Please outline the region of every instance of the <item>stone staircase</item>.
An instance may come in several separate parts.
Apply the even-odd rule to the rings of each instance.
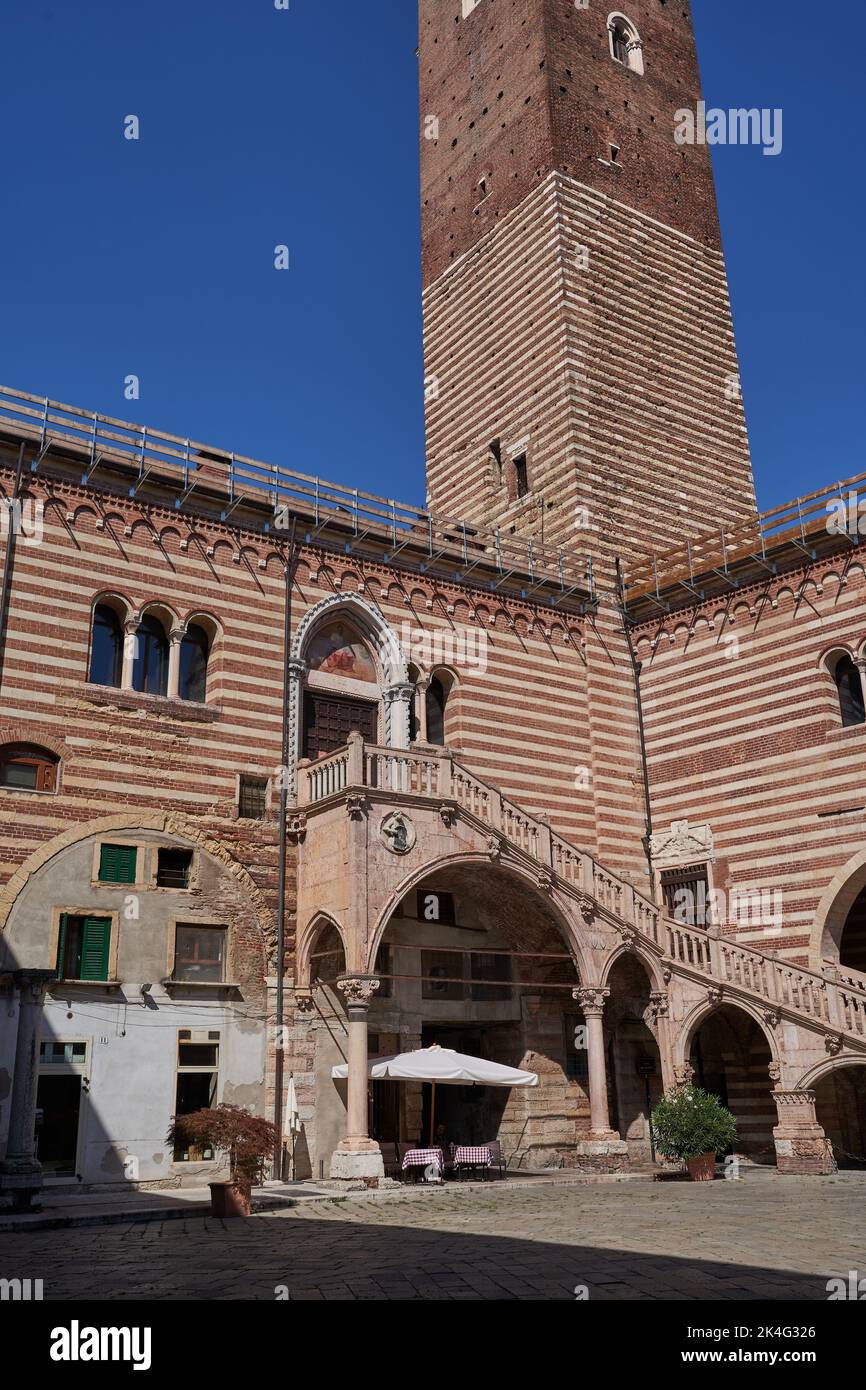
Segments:
[[[310,812],[319,803],[349,792],[374,791],[407,804],[430,801],[452,810],[489,837],[492,848],[504,848],[531,866],[542,883],[545,878],[585,907],[607,919],[623,934],[631,936],[672,972],[710,986],[716,985],[732,1000],[740,996],[780,1019],[789,1018],[809,1029],[866,1053],[866,975],[829,968],[823,975],[722,937],[718,929],[700,930],[675,922],[633,885],[602,866],[595,858],[554,832],[546,822],[530,814],[472,773],[446,750],[397,749],[368,744],[355,734],[345,749],[299,767],[299,807]]]

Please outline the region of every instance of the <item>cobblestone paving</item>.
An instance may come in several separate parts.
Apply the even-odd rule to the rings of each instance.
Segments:
[[[846,1175],[831,1179],[776,1179],[707,1185],[637,1183],[507,1190],[498,1184],[487,1192],[451,1190],[333,1201],[233,1222],[198,1219],[4,1235],[0,1249],[0,1277],[43,1278],[46,1299],[218,1299],[273,1300],[280,1285],[292,1300],[486,1299],[571,1300],[578,1286],[586,1286],[590,1300],[825,1300],[827,1279],[854,1269],[866,1274],[866,1241],[862,1220],[866,1175]]]

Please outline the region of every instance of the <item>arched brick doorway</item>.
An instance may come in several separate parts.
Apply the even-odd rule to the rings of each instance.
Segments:
[[[755,1020],[742,1009],[726,1004],[713,1011],[696,1029],[691,1041],[690,1058],[695,1084],[715,1095],[730,1109],[737,1122],[735,1150],[760,1165],[774,1166],[776,1161],[773,1131],[777,1118],[770,1077],[772,1053],[765,1034]]]

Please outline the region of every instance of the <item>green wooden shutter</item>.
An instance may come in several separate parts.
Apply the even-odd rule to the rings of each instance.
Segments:
[[[109,918],[95,917],[85,917],[83,925],[80,979],[85,980],[107,980],[108,972],[111,922]]]
[[[99,880],[105,882],[134,884],[136,880],[136,869],[137,849],[133,846],[102,844],[100,852],[100,861]]]
[[[56,967],[58,975],[61,979],[65,977],[64,964],[67,930],[67,913],[61,913],[58,942],[58,949]]]

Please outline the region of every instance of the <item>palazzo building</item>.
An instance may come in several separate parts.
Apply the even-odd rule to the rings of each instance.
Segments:
[[[866,574],[834,487],[764,515],[756,507],[708,147],[675,143],[676,113],[702,100],[689,6],[637,0],[621,15],[563,0],[420,0],[420,54],[428,511],[9,388],[0,389],[0,468],[4,521],[0,651],[0,1198],[23,1201],[43,1183],[197,1185],[219,1170],[214,1154],[168,1148],[171,1116],[223,1101],[282,1118],[291,1078],[301,1111],[292,1172],[372,1185],[383,1177],[381,1142],[418,1140],[430,1126],[430,1096],[421,1084],[367,1083],[367,1058],[437,1043],[539,1073],[535,1089],[447,1088],[437,1116],[452,1138],[500,1141],[510,1169],[618,1170],[654,1160],[647,1114],[663,1092],[694,1077],[734,1110],[740,1154],[788,1173],[823,1173],[866,1156]]]

